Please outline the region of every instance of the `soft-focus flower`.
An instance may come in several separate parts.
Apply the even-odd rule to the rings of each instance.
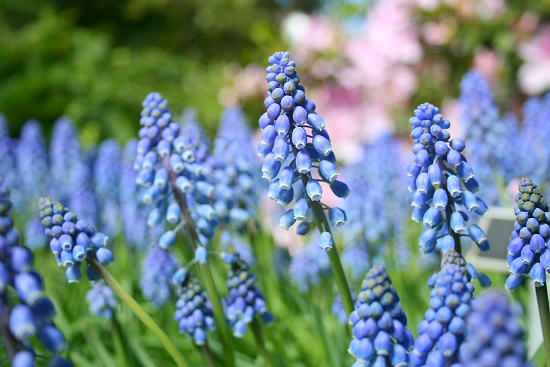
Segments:
[[[159,246],[157,245],[151,247],[148,251],[142,265],[141,271],[140,286],[145,299],[154,304],[157,308],[161,308],[165,304],[172,299],[171,285],[171,281],[174,274],[181,266],[172,254]]]
[[[518,47],[519,54],[525,61],[518,71],[518,79],[519,85],[523,92],[530,95],[539,94],[550,88],[550,26],[544,26],[531,40],[521,43]]]
[[[112,319],[114,310],[118,307],[118,301],[113,291],[109,286],[105,285],[103,281],[93,282],[92,288],[87,292],[86,297],[89,304],[89,309],[90,313],[103,318],[108,319]]]

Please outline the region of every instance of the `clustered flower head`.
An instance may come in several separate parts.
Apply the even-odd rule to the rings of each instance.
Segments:
[[[163,223],[164,219],[169,223],[175,226],[180,223],[181,209],[173,194],[169,179],[171,172],[177,176],[175,184],[185,197],[186,203],[197,230],[197,235],[202,245],[206,244],[214,237],[214,228],[220,223],[211,204],[215,193],[211,178],[211,173],[206,161],[208,157],[208,140],[202,130],[194,120],[193,112],[188,113],[182,126],[172,121],[167,102],[157,93],[151,93],[144,101],[144,108],[140,122],[145,125],[140,131],[140,140],[137,145],[137,154],[134,164],[134,168],[139,171],[135,182],[146,189],[142,197],[143,203],[154,206],[148,216],[147,223],[150,227]],[[176,235],[174,231],[169,230],[160,238],[159,245],[165,249],[172,247],[175,243]]]
[[[405,221],[407,216],[406,212],[402,210],[409,200],[408,190],[401,184],[403,176],[402,162],[398,148],[401,144],[397,139],[384,135],[372,143],[363,147],[361,156],[356,164],[346,167],[343,172],[351,190],[350,196],[343,205],[347,219],[346,226],[341,230],[345,246],[342,255],[342,260],[350,271],[352,278],[360,280],[374,263],[385,263],[385,260],[393,260],[398,264],[406,264],[409,257],[409,247],[405,240]]]
[[[174,317],[177,322],[180,333],[184,333],[193,338],[197,345],[203,345],[206,340],[206,332],[214,329],[215,327],[211,303],[206,293],[191,272],[181,268],[175,272],[172,278],[173,284],[179,297],[176,303],[176,309]]]
[[[147,252],[142,264],[140,286],[145,299],[154,304],[157,308],[161,308],[165,304],[173,298],[171,288],[171,281],[172,277],[181,266],[173,255],[168,251],[155,244]]]
[[[437,243],[443,253],[456,245],[454,236],[466,234],[476,243],[480,250],[484,251],[490,248],[485,234],[481,228],[475,224],[467,225],[468,216],[465,212],[457,210],[456,203],[463,206],[469,211],[481,215],[488,211],[488,206],[480,199],[473,194],[479,190],[479,184],[474,175],[472,167],[468,164],[462,153],[465,147],[464,141],[460,139],[450,139],[450,135],[447,130],[450,126],[450,122],[441,116],[439,108],[425,102],[414,111],[415,116],[408,120],[413,128],[411,135],[415,143],[412,150],[415,155],[414,160],[408,165],[407,170],[409,180],[408,189],[414,193],[411,204],[413,208],[412,219],[427,226],[419,239],[420,249],[426,253],[432,253]]]
[[[483,294],[478,298],[472,301],[472,309],[466,323],[465,340],[459,350],[459,362],[451,367],[532,367],[532,364],[527,362],[526,350],[522,339],[524,335],[522,328],[518,320],[519,308],[511,307],[507,296],[501,292],[491,291]]]
[[[429,309],[425,313],[425,318],[418,326],[419,335],[415,341],[414,347],[409,355],[409,362],[411,367],[444,367],[457,362],[457,351],[464,339],[465,325],[465,320],[469,313],[474,288],[467,270],[460,265],[452,262],[457,259],[455,254],[450,256],[436,277],[430,295]]]
[[[242,152],[247,151],[247,147],[251,149],[251,131],[247,124],[246,118],[240,108],[235,107],[224,110],[214,144],[212,157],[209,161],[211,166],[216,198],[214,208],[217,216],[223,224],[227,224],[235,230],[242,230],[250,218],[255,218],[258,211],[259,192],[264,187],[255,179],[261,171],[261,167],[253,156]]]
[[[67,345],[63,336],[53,322],[53,318],[56,314],[55,308],[50,300],[44,296],[44,286],[41,276],[33,268],[32,255],[29,249],[19,244],[19,235],[13,227],[13,221],[9,215],[12,208],[12,203],[9,199],[11,191],[4,184],[3,178],[0,174],[0,312],[5,313],[9,312],[7,327],[18,343],[16,347],[18,351],[13,360],[13,366],[20,367],[34,366],[35,354],[33,349],[29,342],[32,337],[36,336],[46,350],[57,356],[65,350]],[[72,366],[71,363],[61,358],[54,357],[50,362],[49,366]],[[18,305],[11,304],[16,298],[11,296],[9,287],[13,287],[17,296]]]
[[[367,273],[361,285],[361,291],[357,297],[357,309],[350,314],[349,322],[353,327],[352,331],[353,337],[348,350],[357,360],[352,367],[403,367],[408,366],[408,356],[407,351],[413,346],[413,336],[406,327],[407,319],[399,304],[399,298],[396,291],[389,278],[383,265],[375,264]]]
[[[78,219],[76,214],[58,202],[52,202],[50,198],[44,197],[39,199],[38,205],[40,218],[44,227],[46,236],[50,238],[50,249],[54,255],[58,265],[66,267],[66,275],[69,282],[78,282],[81,278],[81,264],[90,256],[96,259],[102,265],[108,266],[114,262],[113,252],[106,248],[108,237],[104,234],[100,232],[96,232],[86,220],[82,219]],[[89,265],[86,269],[86,274],[91,281],[99,280],[99,276]]]
[[[86,298],[89,303],[89,309],[90,313],[103,318],[108,319],[112,319],[114,310],[118,307],[118,301],[113,291],[109,286],[105,285],[103,281],[99,281],[97,282],[93,282],[92,288],[86,293]]]
[[[472,264],[466,262],[462,255],[453,249],[448,249],[443,255],[441,261],[441,269],[448,265],[453,264],[459,266],[462,272],[467,278],[468,281],[471,282],[478,279],[482,287],[486,287],[491,285],[491,281],[487,275],[483,273],[479,273]],[[427,282],[427,286],[433,288],[438,275],[436,272]]]
[[[226,299],[227,308],[226,311],[226,316],[229,323],[233,328],[233,333],[235,337],[243,337],[247,329],[247,324],[251,323],[258,313],[263,323],[267,325],[271,324],[274,320],[273,314],[268,310],[265,302],[260,290],[256,285],[257,277],[249,271],[248,265],[241,259],[238,253],[232,254],[226,253],[222,253],[222,260],[229,264],[231,267],[228,273],[227,285],[229,293]]]
[[[258,155],[264,157],[262,168],[263,176],[271,182],[268,192],[268,197],[283,206],[287,206],[296,199],[292,209],[288,210],[280,219],[281,228],[288,229],[297,221],[301,222],[297,227],[297,233],[301,235],[308,233],[311,225],[310,204],[321,200],[323,191],[320,182],[327,182],[336,196],[344,198],[348,196],[350,191],[346,183],[336,180],[340,173],[336,167],[337,162],[331,146],[330,138],[325,129],[325,122],[315,111],[316,105],[306,98],[304,88],[298,84],[300,80],[296,73],[294,61],[289,60],[290,54],[286,52],[277,52],[268,58],[270,65],[266,68],[268,85],[267,96],[264,103],[268,111],[259,118],[259,125],[262,130],[260,142],[258,146]],[[331,226],[342,226],[346,218],[342,209],[332,208]],[[330,233],[324,232],[328,234],[320,237],[320,246],[327,251],[333,247]],[[320,177],[314,178],[315,173]]]
[[[542,196],[537,187],[529,178],[523,177],[519,185],[519,192],[515,198],[517,205],[514,210],[516,220],[509,245],[507,258],[510,275],[505,283],[508,290],[514,290],[523,282],[523,276],[528,274],[537,288],[546,284],[546,271],[550,270],[550,251],[546,244],[550,239],[550,220],[549,209],[546,201]]]

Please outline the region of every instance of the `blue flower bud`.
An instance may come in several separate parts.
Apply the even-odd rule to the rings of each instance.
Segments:
[[[276,138],[277,134],[273,125],[268,125],[262,130],[261,135],[261,137],[260,144],[266,146],[273,146]]]
[[[424,253],[428,253],[432,251],[435,247],[436,232],[433,229],[429,228],[423,232],[419,238],[419,244],[420,248]]]
[[[30,308],[26,305],[16,305],[11,311],[9,317],[9,328],[11,332],[16,339],[21,340],[27,339],[36,334],[37,328]]]
[[[479,206],[477,199],[474,194],[468,191],[463,191],[461,195],[462,204],[465,206],[468,211],[475,211]]]
[[[346,184],[340,181],[336,180],[334,180],[330,185],[331,189],[336,196],[342,198],[346,198],[350,195],[350,190]]]
[[[285,138],[281,136],[281,138],[276,139],[274,144],[273,151],[276,160],[280,162],[284,162],[288,155],[289,151],[289,145]]]
[[[535,263],[531,269],[530,273],[529,275],[533,282],[536,287],[542,287],[546,282],[546,274],[545,270],[540,263]]]
[[[428,176],[429,180],[432,185],[441,185],[442,179],[442,174],[441,170],[437,164],[433,164],[429,166],[428,171]]]
[[[208,257],[208,253],[205,247],[201,246],[198,246],[195,251],[195,260],[200,264],[206,264],[207,262]]]
[[[427,172],[423,172],[418,175],[416,182],[417,191],[424,194],[427,194],[430,189],[430,181]]]
[[[328,213],[329,217],[329,221],[332,226],[336,227],[340,227],[344,225],[347,219],[345,214],[344,211],[338,208],[331,208]]]
[[[306,199],[302,198],[300,198],[295,202],[294,207],[294,216],[296,220],[300,220],[302,221],[306,219],[309,209],[309,204]]]
[[[295,176],[294,169],[290,167],[284,167],[281,171],[279,177],[279,185],[282,189],[289,190],[292,186],[294,183]]]
[[[318,181],[314,179],[310,179],[307,183],[306,187],[306,191],[308,195],[312,201],[318,201],[321,199],[322,195],[322,188]]]
[[[290,123],[289,118],[285,115],[280,115],[275,122],[275,130],[278,135],[285,135],[289,132],[290,128]]]
[[[330,183],[334,181],[339,175],[339,173],[336,167],[332,162],[325,160],[324,160],[319,163],[319,173],[322,178]]]
[[[506,281],[505,286],[508,291],[512,291],[519,287],[522,283],[523,279],[523,275],[519,274],[515,274],[514,273],[510,274]]]
[[[303,236],[307,234],[309,232],[311,225],[309,222],[303,221],[297,226],[297,230],[296,231],[298,235],[302,235]]]
[[[173,231],[169,230],[170,231],[167,231],[160,237],[159,242],[159,246],[164,249],[167,249],[172,247],[175,243],[176,239],[176,235]]]
[[[292,115],[293,119],[296,124],[301,125],[305,123],[308,119],[308,114],[306,110],[302,107],[301,106],[297,106],[294,110]]]
[[[310,170],[312,165],[312,158],[309,152],[305,150],[300,150],[297,155],[296,160],[296,167],[299,173],[301,174],[305,174],[309,173]]]
[[[443,189],[437,189],[434,194],[433,197],[433,207],[440,211],[444,211],[447,206],[448,202],[448,196],[445,190]]]
[[[465,182],[469,181],[470,179],[474,177],[474,174],[473,169],[468,163],[464,162],[462,162],[457,168],[457,172],[460,178]]]
[[[472,178],[465,182],[465,185],[466,189],[473,193],[475,193],[479,191],[480,187],[479,183],[475,177]]]
[[[443,218],[439,209],[435,207],[430,207],[426,212],[424,215],[423,220],[424,225],[429,226],[427,227],[433,228],[440,224],[443,219]]]
[[[452,175],[448,177],[447,182],[447,189],[453,198],[457,198],[461,194],[462,190],[460,180],[457,176],[453,175]]]
[[[109,237],[104,234],[100,232],[98,232],[94,234],[90,239],[92,243],[95,247],[104,247],[107,245]]]
[[[45,325],[38,329],[37,336],[46,349],[50,352],[54,354],[60,354],[66,349],[67,345],[62,334],[55,326],[51,325]]]
[[[332,152],[332,147],[330,141],[323,136],[321,135],[315,135],[313,139],[313,146],[317,152],[323,156],[327,156],[328,154]]]
[[[97,250],[96,255],[98,262],[102,265],[106,266],[110,265],[114,262],[114,258],[113,253],[109,250],[103,247]]]
[[[30,352],[25,350],[20,350],[22,351],[17,352],[13,358],[12,363],[12,367],[34,367],[35,365],[34,361],[35,361],[34,355]]]
[[[489,244],[486,236],[482,229],[477,225],[473,224],[468,227],[469,236],[471,237],[471,238],[478,246],[481,251],[485,251],[489,249]]]
[[[84,247],[80,245],[77,245],[73,247],[72,251],[72,255],[75,261],[80,262],[84,261],[86,259],[87,253],[87,249]]]
[[[318,115],[311,112],[308,116],[307,120],[308,124],[312,126],[315,130],[321,131],[325,129],[325,123],[323,119]]]
[[[324,232],[320,234],[318,242],[318,246],[323,250],[326,252],[330,251],[334,246],[334,242],[332,237],[330,233],[328,232]]]
[[[269,178],[277,175],[279,171],[281,163],[275,160],[275,158],[274,153],[269,153],[264,157],[264,161],[262,167],[263,177],[267,179],[269,179]]]
[[[280,227],[286,230],[287,230],[294,224],[296,220],[294,216],[294,210],[290,209],[281,216],[280,223]]]

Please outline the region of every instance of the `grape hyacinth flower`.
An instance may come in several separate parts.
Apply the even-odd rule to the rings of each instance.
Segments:
[[[343,208],[347,219],[346,226],[341,230],[345,246],[342,255],[342,261],[350,269],[352,278],[360,280],[374,263],[380,263],[384,264],[386,259],[392,259],[397,264],[403,264],[407,263],[410,253],[408,244],[405,240],[405,223],[407,214],[402,209],[407,203],[409,199],[408,190],[400,183],[403,181],[402,158],[399,153],[402,142],[385,134],[369,145],[363,147],[361,156],[356,164],[346,167],[343,172],[351,190],[350,196],[345,202]],[[388,265],[394,262],[388,260]]]
[[[513,290],[522,284],[524,274],[529,276],[537,288],[546,285],[546,271],[550,270],[550,251],[545,243],[550,240],[550,219],[547,213],[549,209],[546,201],[540,193],[536,185],[529,178],[523,177],[519,185],[519,192],[516,196],[517,207],[513,210],[516,215],[516,220],[508,249],[508,263],[510,275],[505,283],[508,290]]]
[[[211,304],[206,293],[191,272],[181,268],[175,272],[172,278],[172,282],[179,297],[176,303],[176,309],[174,317],[177,322],[180,333],[184,333],[194,339],[196,345],[204,345],[206,341],[206,332],[213,330],[215,326]]]
[[[26,247],[19,244],[19,236],[10,217],[11,205],[9,188],[4,185],[3,178],[0,174],[0,311],[3,315],[4,322],[0,325],[2,329],[3,343],[13,366],[33,366],[35,357],[34,349],[28,340],[36,336],[45,349],[56,356],[62,353],[67,347],[64,337],[54,324],[53,319],[56,314],[54,306],[50,300],[44,296],[44,285],[40,274],[33,269],[33,259],[31,251]],[[68,366],[73,366],[68,361],[61,359]]]
[[[99,281],[97,282],[93,282],[92,287],[86,294],[86,299],[89,303],[89,312],[101,318],[112,319],[114,315],[114,311],[118,306],[118,301],[115,297],[114,293],[109,286],[105,285],[103,281]]]
[[[321,202],[323,187],[321,183],[328,184],[336,197],[345,198],[351,193],[345,182],[337,180],[339,173],[336,167],[337,161],[332,149],[329,135],[325,129],[325,122],[315,111],[316,105],[306,98],[304,86],[299,85],[300,79],[297,75],[294,61],[289,60],[290,52],[277,52],[268,58],[269,65],[266,69],[268,86],[267,96],[264,102],[267,111],[259,119],[259,124],[262,131],[257,151],[259,156],[264,157],[262,168],[263,177],[270,181],[268,197],[284,207],[294,202],[293,207],[284,213],[280,220],[280,226],[285,229],[290,229],[298,220],[297,233],[301,235],[308,233],[313,222],[321,233],[318,246],[328,253],[333,271],[333,275],[348,315],[353,311],[353,303],[350,290],[332,236],[330,226],[342,226],[346,220],[345,212],[338,208],[329,208]],[[329,210],[329,220],[323,212]]]
[[[474,175],[472,167],[467,163],[462,153],[465,147],[464,141],[460,139],[450,139],[450,135],[447,130],[450,126],[450,122],[442,118],[439,108],[425,102],[414,111],[415,115],[409,121],[413,128],[411,135],[415,143],[412,150],[415,155],[414,160],[408,165],[407,170],[409,178],[408,190],[414,193],[411,204],[414,208],[412,214],[412,219],[425,225],[425,229],[419,238],[420,249],[425,253],[432,253],[438,244],[442,253],[452,248],[461,253],[460,235],[465,235],[475,242],[480,250],[485,251],[490,248],[485,234],[481,228],[475,224],[467,225],[468,216],[465,212],[458,209],[457,205],[461,205],[466,209],[479,215],[483,215],[488,209],[487,205],[479,198],[473,194],[479,190],[479,184]]]
[[[119,190],[119,185],[121,178],[121,171],[122,165],[120,147],[118,142],[109,139],[103,141],[99,146],[96,159],[93,167],[94,189],[95,194],[98,203],[100,220],[102,226],[108,235],[113,236],[117,234],[121,228],[120,217]]]
[[[361,291],[357,297],[357,309],[352,312],[349,317],[349,322],[352,326],[353,338],[350,343],[348,352],[358,360],[351,367],[383,366],[398,367],[409,365],[407,352],[413,344],[413,337],[410,331],[406,329],[407,319],[399,304],[399,297],[387,274],[384,266],[376,263],[367,273],[361,285]]]
[[[39,199],[38,205],[40,217],[45,228],[44,232],[50,239],[50,248],[55,257],[58,265],[66,267],[66,275],[69,282],[78,282],[81,278],[81,264],[89,257],[96,259],[102,265],[106,266],[111,264],[115,261],[112,253],[107,247],[108,237],[104,234],[100,232],[96,232],[86,220],[82,219],[78,219],[76,214],[58,202],[52,202],[50,198],[44,197]],[[99,275],[90,267],[86,267],[86,274],[91,281],[99,280]]]
[[[148,211],[145,205],[140,203],[141,199],[143,193],[139,191],[140,187],[135,182],[137,174],[133,167],[137,143],[136,139],[131,139],[125,145],[122,157],[122,164],[119,188],[119,198],[121,218],[123,224],[125,241],[133,248],[143,252],[146,249],[148,244],[144,239],[147,235],[147,226],[146,224]]]
[[[159,246],[155,245],[148,250],[142,265],[141,271],[140,286],[145,299],[153,303],[154,306],[160,309],[163,305],[172,300],[171,281],[174,274],[181,266],[172,254]]]
[[[29,120],[22,126],[20,137],[16,147],[16,155],[17,169],[20,181],[19,191],[24,192],[25,207],[30,212],[34,213],[34,206],[40,195],[42,189],[49,186],[50,173],[48,171],[47,151],[42,128],[39,122],[35,120]]]
[[[518,319],[520,308],[511,307],[507,296],[503,292],[491,291],[482,294],[479,298],[472,301],[472,309],[466,323],[465,340],[459,350],[459,357],[460,363],[453,364],[452,367],[482,366],[487,367],[532,367],[532,364],[527,362],[527,355],[523,340],[524,333]]]
[[[260,192],[263,188],[260,182],[254,179],[261,171],[261,167],[252,155],[242,153],[248,146],[251,150],[252,133],[247,124],[246,117],[240,108],[235,107],[224,110],[214,144],[212,157],[209,161],[215,186],[215,199],[214,208],[217,216],[222,223],[230,226],[235,230],[239,231],[243,229],[250,218],[256,218],[258,211],[258,204]]]
[[[271,324],[274,320],[273,314],[269,311],[259,288],[255,284],[258,278],[249,271],[248,265],[241,259],[238,253],[233,254],[223,253],[221,259],[231,266],[228,275],[227,285],[229,293],[226,299],[227,307],[226,312],[226,316],[229,323],[233,328],[233,335],[239,338],[243,337],[247,329],[247,324],[253,322],[256,315],[259,315],[263,323],[267,325]]]
[[[223,231],[220,236],[220,246],[222,251],[225,252],[238,253],[241,259],[251,268],[256,268],[256,259],[252,248],[245,240],[240,234],[234,234],[227,231]]]
[[[413,349],[409,354],[409,363],[411,367],[432,366],[446,366],[457,362],[457,351],[464,339],[465,320],[469,313],[474,288],[465,269],[448,258],[440,272],[436,275],[430,295],[430,307],[425,313],[425,318],[418,326],[419,335],[415,340]]]

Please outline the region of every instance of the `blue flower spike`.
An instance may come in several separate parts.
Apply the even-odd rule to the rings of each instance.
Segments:
[[[527,362],[527,354],[523,339],[524,334],[519,319],[519,308],[511,306],[507,295],[497,291],[490,291],[482,294],[476,299],[472,301],[472,309],[466,323],[465,339],[459,349],[459,363],[451,365],[454,367],[481,366],[500,367],[510,366],[519,367],[534,367],[531,363]]]
[[[175,272],[172,278],[172,282],[179,298],[176,302],[176,310],[174,314],[174,318],[178,324],[178,329],[180,333],[185,334],[194,339],[196,345],[205,345],[207,335],[206,332],[215,329],[215,324],[211,304],[206,293],[191,272],[181,268]]]
[[[100,232],[96,232],[84,219],[78,219],[76,214],[71,211],[58,202],[52,202],[50,198],[44,197],[38,200],[39,214],[43,224],[46,236],[50,238],[50,248],[53,254],[60,256],[61,264],[67,268],[67,277],[69,282],[78,282],[81,277],[81,264],[85,262],[88,256],[92,256],[102,265],[106,266],[110,265],[115,261],[111,251],[105,247],[108,241],[108,237],[104,234]]]
[[[44,284],[41,276],[33,267],[33,257],[30,250],[19,243],[19,236],[14,227],[14,223],[10,216],[12,205],[9,188],[4,185],[4,178],[0,174],[0,313],[5,322],[2,332],[5,344],[17,351],[12,360],[12,365],[16,367],[34,366],[35,354],[31,341],[37,339],[47,351],[54,355],[54,360],[58,359],[64,362],[66,366],[72,367],[71,363],[57,356],[65,351],[67,345],[63,336],[56,327],[53,320],[56,314],[53,304],[44,294]],[[56,223],[61,222],[63,218],[55,217]]]
[[[525,275],[529,275],[535,286],[540,287],[546,284],[546,274],[550,269],[550,251],[547,246],[547,242],[550,241],[550,221],[546,214],[549,210],[548,205],[535,184],[529,178],[523,177],[519,184],[519,192],[515,198],[517,205],[514,210],[516,220],[508,248],[508,263],[510,275],[506,282],[506,289],[512,291],[521,285]]]
[[[389,366],[393,367],[407,366],[408,360],[407,351],[413,346],[413,337],[410,331],[406,329],[407,319],[399,304],[399,297],[387,274],[384,266],[376,263],[367,273],[361,285],[361,292],[357,295],[356,310],[349,315],[349,322],[352,326],[353,339],[350,343],[348,351],[357,360],[352,367],[376,366]]]
[[[232,257],[228,258],[231,267],[228,273],[228,277],[227,284],[229,293],[226,299],[227,308],[226,313],[227,321],[233,328],[234,336],[239,338],[243,337],[247,329],[247,325],[251,323],[257,314],[264,324],[271,324],[274,320],[273,316],[267,308],[266,303],[260,290],[256,285],[257,277],[249,271],[248,265],[241,259],[238,253],[234,253]]]
[[[469,211],[482,215],[487,211],[487,205],[479,198],[474,195],[479,188],[479,184],[474,176],[473,170],[462,154],[465,147],[464,141],[459,139],[451,139],[449,131],[450,122],[442,117],[438,108],[428,102],[417,107],[409,121],[412,126],[411,136],[414,141],[413,152],[415,156],[412,162],[407,166],[407,173],[409,177],[409,190],[414,193],[411,205],[414,207],[412,215],[412,219],[425,225],[425,231],[419,240],[420,249],[425,253],[432,253],[437,247],[444,253],[447,249],[442,244],[442,238],[446,235],[451,236],[444,241],[452,240],[457,251],[461,253],[460,235],[467,235],[476,243],[480,250],[485,251],[489,249],[489,244],[483,231],[475,224],[468,226],[463,218],[458,218],[459,209],[456,204],[461,204]],[[437,236],[432,234],[437,231]]]

